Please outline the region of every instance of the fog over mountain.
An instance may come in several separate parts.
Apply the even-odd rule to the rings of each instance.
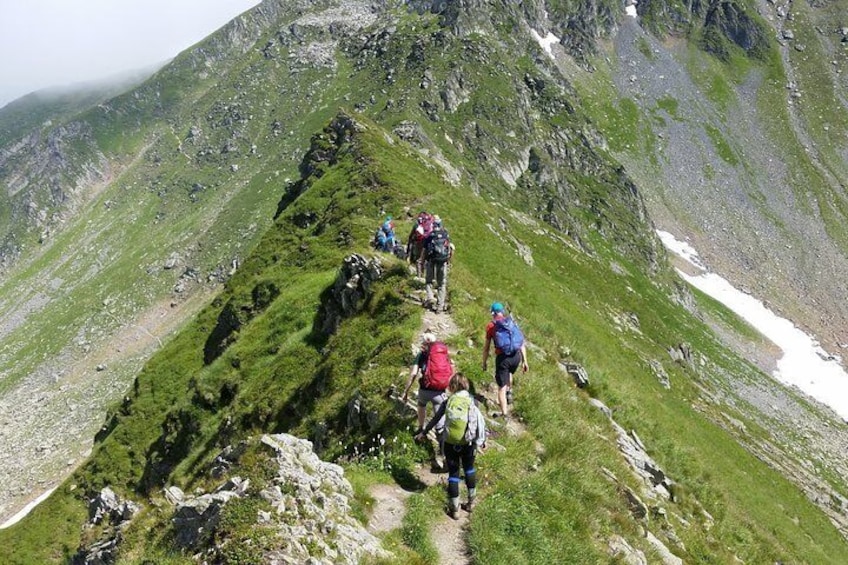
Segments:
[[[176,2],[154,0],[145,2],[96,0],[83,2],[67,2],[59,0],[32,0],[25,2],[4,1],[0,6],[0,89],[0,107],[17,98],[33,91],[54,87],[67,87],[111,78],[126,72],[162,64],[184,49],[202,39],[240,13],[257,4],[259,0],[187,0]]]

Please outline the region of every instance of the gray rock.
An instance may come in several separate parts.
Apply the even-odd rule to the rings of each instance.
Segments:
[[[609,555],[618,562],[628,565],[649,565],[645,555],[641,550],[635,549],[622,537],[618,535],[615,535],[608,541]]]
[[[609,418],[612,419],[612,410],[606,406],[603,402],[595,398],[590,398],[588,402],[597,408]]]
[[[345,259],[334,284],[329,299],[322,303],[317,320],[318,328],[324,335],[330,335],[335,332],[342,319],[349,317],[357,312],[371,292],[371,285],[383,276],[383,270],[380,258],[376,256],[368,259],[359,254],[352,254]]]
[[[576,363],[561,361],[558,364],[558,368],[571,377],[579,388],[586,388],[589,384],[588,375],[584,367]]]
[[[646,538],[656,550],[660,557],[663,565],[683,565],[683,560],[672,553],[665,544],[649,531],[648,530]]]
[[[652,370],[662,386],[667,389],[671,389],[670,379],[661,362],[654,360],[650,360],[649,364]]]

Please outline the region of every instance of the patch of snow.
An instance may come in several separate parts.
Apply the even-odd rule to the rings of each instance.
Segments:
[[[688,243],[677,240],[671,233],[660,230],[655,230],[664,246],[670,251],[688,262],[695,267],[704,272],[708,270],[701,260],[696,250]]]
[[[625,14],[636,19],[637,15],[636,4],[639,3],[635,0],[627,0],[625,8]]]
[[[816,339],[795,326],[790,320],[780,317],[770,310],[758,299],[735,288],[725,279],[717,274],[706,271],[695,250],[687,244],[676,240],[672,234],[658,231],[659,237],[668,250],[704,270],[701,275],[691,276],[679,270],[679,275],[689,284],[722,303],[754,327],[783,351],[783,356],[778,362],[773,375],[778,381],[797,388],[836,411],[842,418],[848,420],[848,375],[835,357],[823,350]]]
[[[533,37],[545,51],[547,54],[553,58],[552,45],[560,42],[560,39],[551,32],[548,32],[546,36],[542,37],[535,29],[531,29],[531,34]]]

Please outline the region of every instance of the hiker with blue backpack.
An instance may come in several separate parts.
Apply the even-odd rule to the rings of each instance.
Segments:
[[[387,216],[386,220],[376,230],[373,244],[377,250],[387,252],[393,252],[397,244],[394,228],[394,223],[391,216]]]
[[[512,386],[513,375],[520,365],[525,373],[530,370],[527,359],[524,335],[515,320],[506,313],[503,304],[496,302],[491,305],[492,319],[486,327],[486,336],[483,350],[482,369],[486,371],[492,343],[494,343],[496,358],[495,379],[498,386],[498,400],[501,410],[501,415],[505,420],[508,415],[507,410],[513,399]]]
[[[426,269],[425,286],[426,296],[425,307],[437,313],[446,311],[447,284],[449,264],[453,254],[454,247],[451,242],[447,231],[442,224],[440,216],[433,216],[433,229],[425,242],[425,249]],[[437,290],[435,296],[433,288],[434,282]]]
[[[486,431],[484,418],[469,391],[471,383],[460,373],[456,373],[450,380],[448,388],[450,395],[448,399],[440,408],[420,434],[416,435],[416,440],[421,440],[444,417],[444,446],[445,458],[449,476],[447,486],[447,514],[456,521],[460,507],[471,514],[475,503],[476,493],[476,475],[475,460],[478,451],[482,452],[486,446]],[[467,502],[460,504],[460,468],[463,472],[468,493]]]

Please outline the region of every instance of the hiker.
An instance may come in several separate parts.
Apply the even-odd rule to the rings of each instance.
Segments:
[[[455,371],[446,346],[443,342],[438,341],[434,333],[428,330],[422,336],[421,348],[410,370],[409,378],[404,390],[402,399],[403,403],[407,402],[410,389],[415,378],[419,376],[419,387],[417,399],[417,408],[418,424],[416,435],[420,434],[423,429],[425,421],[427,403],[432,404],[434,413],[438,412],[447,397],[445,392]],[[444,417],[435,424],[441,452]]]
[[[449,385],[450,396],[416,439],[420,441],[443,417],[445,429],[444,452],[449,476],[447,486],[447,514],[454,519],[458,519],[458,511],[460,507],[470,513],[474,508],[476,493],[476,478],[475,459],[478,451],[482,452],[486,446],[486,434],[484,418],[469,392],[469,380],[459,372],[451,378]],[[463,471],[468,492],[467,503],[459,504],[460,465]]]
[[[520,365],[523,369],[523,373],[529,371],[523,333],[513,319],[506,314],[504,307],[501,303],[496,302],[491,305],[492,320],[487,324],[485,343],[483,350],[482,369],[486,372],[491,343],[494,342],[496,358],[495,379],[498,386],[498,399],[503,419],[507,418],[507,405],[512,403],[513,399],[512,386],[512,378]]]
[[[416,266],[416,275],[420,277],[424,277],[424,243],[431,233],[433,226],[433,216],[427,212],[422,210],[418,215],[409,236],[407,246],[407,256],[410,263],[414,262]]]
[[[381,225],[375,232],[374,243],[374,247],[380,251],[389,252],[394,252],[397,243],[394,231],[394,223],[391,216],[387,216],[386,220]]]
[[[424,306],[438,313],[446,310],[446,304],[448,269],[453,253],[454,247],[450,241],[447,230],[443,226],[440,216],[433,216],[433,228],[425,243],[426,273],[425,281],[426,299]],[[437,289],[436,301],[434,300],[433,283],[435,282]]]

